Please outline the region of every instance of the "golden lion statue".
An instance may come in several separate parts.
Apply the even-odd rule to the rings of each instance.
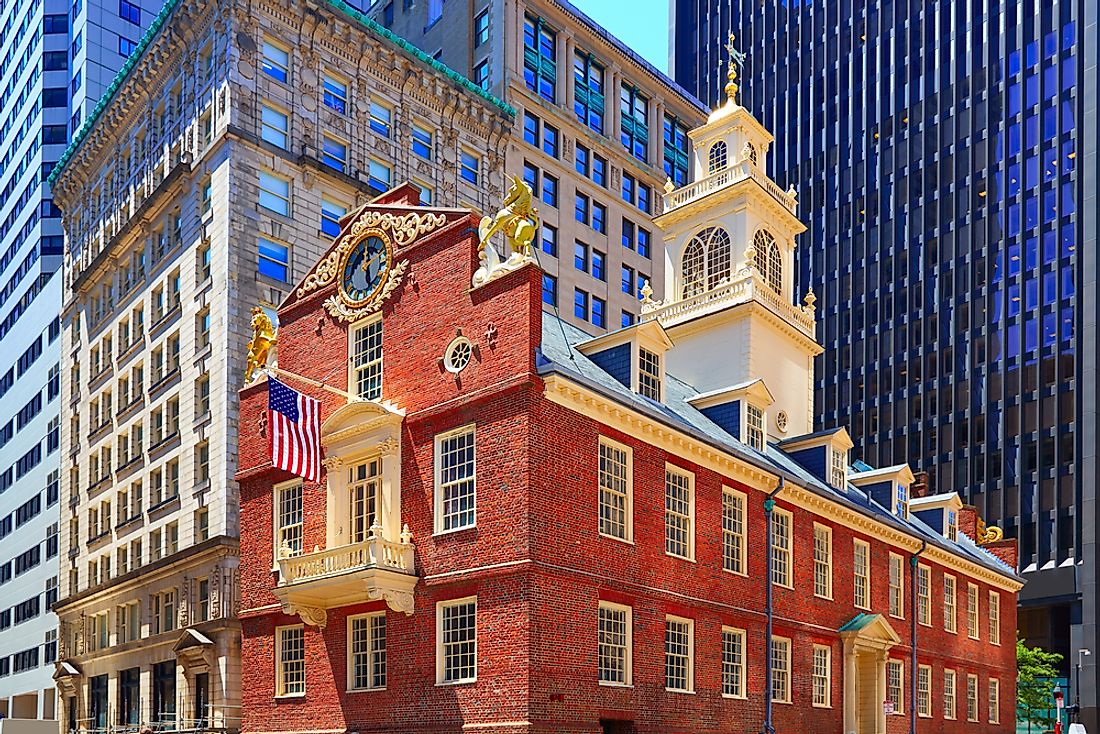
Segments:
[[[270,352],[276,343],[276,331],[271,320],[259,306],[252,309],[251,327],[253,331],[253,335],[248,345],[247,361],[245,372],[245,384],[251,383],[256,371],[266,368]]]
[[[483,217],[479,226],[479,255],[484,261],[484,253],[489,246],[489,239],[498,232],[503,233],[511,254],[530,255],[532,242],[538,233],[541,223],[533,203],[534,198],[531,189],[519,176],[515,175],[510,189],[504,201],[503,206],[494,217]]]

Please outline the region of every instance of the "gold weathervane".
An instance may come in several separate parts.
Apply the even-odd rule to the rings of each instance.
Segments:
[[[254,377],[255,371],[266,369],[270,351],[276,344],[276,331],[272,322],[263,309],[257,306],[252,309],[251,327],[254,333],[248,344],[247,362],[245,372],[245,384],[250,383]]]
[[[736,64],[742,57],[737,51],[734,44],[735,35],[730,31],[727,44],[724,46],[729,54],[727,74],[727,82],[725,86],[725,91],[727,96],[730,101],[736,103],[736,97],[739,87],[736,81],[737,77]]]

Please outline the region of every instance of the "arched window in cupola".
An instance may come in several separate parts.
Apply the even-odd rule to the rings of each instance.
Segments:
[[[773,235],[765,229],[760,229],[754,236],[754,247],[756,251],[760,270],[769,286],[778,293],[782,293],[783,274],[782,253]]]
[[[720,227],[710,227],[701,231],[690,240],[683,253],[681,271],[683,286],[682,297],[688,298],[721,285],[730,279],[732,270],[731,247],[731,239],[727,231]]]
[[[746,144],[748,149],[748,155],[749,159],[753,165],[758,165],[758,156],[756,147],[750,142]]]
[[[718,141],[711,146],[709,150],[709,160],[708,171],[711,175],[725,168],[727,164],[728,157],[727,144],[723,141]]]
[[[721,228],[711,228],[707,246],[707,288],[711,289],[729,281],[731,274],[731,240],[727,232]]]

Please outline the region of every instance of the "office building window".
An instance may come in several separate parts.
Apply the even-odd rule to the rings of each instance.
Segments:
[[[602,135],[604,131],[603,123],[605,104],[604,79],[604,69],[600,64],[596,63],[591,55],[577,50],[574,56],[574,109],[577,119],[595,132]]]
[[[323,136],[322,151],[322,160],[324,164],[343,173],[348,172],[348,148],[346,143],[326,135]]]
[[[347,113],[348,89],[346,81],[330,73],[326,72],[323,76],[323,101],[326,106],[343,115]]]
[[[290,216],[290,180],[261,170],[259,174],[259,202],[260,206],[283,216]]]
[[[280,148],[286,149],[288,138],[288,118],[287,114],[265,104],[261,111],[261,138],[265,141]]]
[[[687,126],[676,117],[665,115],[664,120],[664,168],[666,175],[676,187],[684,186],[688,183],[689,164]]]
[[[285,283],[289,281],[289,247],[261,237],[259,241],[258,252],[258,273]]]
[[[525,15],[524,24],[524,78],[526,86],[550,102],[556,102],[556,33],[547,27],[542,19]]]
[[[648,162],[648,114],[649,100],[635,88],[626,84],[621,85],[620,108],[621,115],[620,136],[623,145],[634,157],[643,162]]]
[[[286,83],[288,79],[289,65],[289,51],[283,47],[265,39],[262,49],[263,56],[261,64],[262,71],[269,76],[280,82]]]

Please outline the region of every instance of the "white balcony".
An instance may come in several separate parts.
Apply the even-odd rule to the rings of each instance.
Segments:
[[[278,559],[279,581],[274,591],[287,613],[299,614],[306,623],[323,627],[327,619],[327,610],[372,600],[384,599],[392,610],[411,614],[414,607],[413,594],[418,578],[415,572],[414,547],[407,526],[397,542],[382,538],[381,527],[374,525],[365,541]]]
[[[765,175],[761,169],[746,160],[716,172],[665,195],[664,200],[664,213],[699,200],[712,193],[735,185],[744,181],[753,180],[792,214],[797,214],[797,196],[791,191],[785,191],[773,181]]]
[[[730,281],[696,295],[664,305],[658,302],[643,302],[642,313],[647,318],[654,318],[667,327],[714,311],[757,300],[786,322],[793,325],[812,339],[815,335],[814,315],[808,309],[787,302],[767,284],[757,272],[743,269]]]

